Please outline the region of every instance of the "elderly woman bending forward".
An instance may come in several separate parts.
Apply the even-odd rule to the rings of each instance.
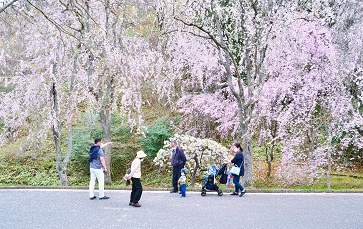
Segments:
[[[141,183],[141,163],[146,156],[148,156],[142,151],[138,151],[136,157],[133,161],[131,167],[131,172],[125,177],[129,180],[130,178],[132,182],[132,192],[131,192],[129,205],[136,207],[141,207],[140,203],[139,205],[139,200],[141,199],[142,191],[143,191]]]

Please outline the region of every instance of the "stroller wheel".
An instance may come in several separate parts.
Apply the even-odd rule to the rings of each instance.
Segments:
[[[222,190],[218,190],[218,196],[222,196],[223,194]]]

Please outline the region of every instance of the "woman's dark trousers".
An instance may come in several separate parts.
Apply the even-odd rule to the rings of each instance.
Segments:
[[[235,192],[238,193],[240,189],[242,192],[244,189],[242,185],[240,184],[239,179],[240,181],[240,176],[234,175],[233,176],[233,182],[235,186]]]
[[[132,182],[132,191],[130,197],[130,202],[137,203],[140,199],[142,194],[143,188],[142,190],[141,179],[139,178],[133,178],[133,177],[131,178]]]

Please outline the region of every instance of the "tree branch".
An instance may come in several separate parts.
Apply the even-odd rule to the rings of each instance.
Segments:
[[[176,17],[173,18],[178,21],[183,23],[185,25],[190,27],[194,27],[207,34],[210,39],[213,40],[214,43],[219,47],[228,52],[229,52],[227,48],[228,47],[223,46],[212,34],[201,26],[197,25],[193,23],[188,23],[184,21],[183,20]],[[192,34],[191,31],[190,33]]]
[[[38,7],[33,4],[28,0],[26,0],[30,5],[41,13],[45,18],[47,20],[52,24],[62,33],[64,33],[72,37],[78,41],[78,42],[86,47],[87,51],[91,53],[93,55],[90,48],[89,48],[87,44],[86,44],[82,41],[76,36],[70,32],[65,29],[59,24],[54,20],[48,16],[45,12]]]
[[[39,8],[33,4],[28,0],[27,1],[30,5],[41,13],[46,19],[47,20],[53,24],[59,31],[64,33],[74,38],[81,43],[81,42],[78,37],[77,37],[68,31],[61,27],[61,25],[60,25],[46,14],[46,13]]]
[[[6,11],[4,10],[19,0],[14,0],[12,1],[7,4],[2,8],[0,9],[0,13],[2,13],[4,11]]]

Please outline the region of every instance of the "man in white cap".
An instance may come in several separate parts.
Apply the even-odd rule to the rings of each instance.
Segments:
[[[131,192],[129,205],[136,207],[141,207],[141,206],[138,202],[140,199],[143,191],[141,183],[141,163],[143,160],[147,155],[142,151],[138,151],[136,157],[133,161],[131,167],[131,172],[125,177],[129,180],[130,178],[132,182],[132,192]]]

